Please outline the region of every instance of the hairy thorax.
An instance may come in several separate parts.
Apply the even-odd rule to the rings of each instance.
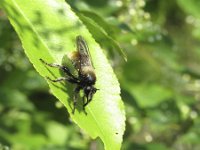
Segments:
[[[96,76],[94,72],[94,69],[93,68],[88,66],[84,66],[81,71],[82,80],[87,83],[93,85],[91,84],[95,84],[96,80]]]

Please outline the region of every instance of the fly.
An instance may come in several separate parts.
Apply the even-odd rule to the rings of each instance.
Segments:
[[[72,63],[75,69],[77,70],[78,74],[79,75],[73,75],[70,70],[67,66],[52,63],[48,63],[42,59],[40,59],[41,62],[46,65],[50,67],[54,67],[59,69],[63,71],[65,73],[65,77],[61,77],[56,79],[52,79],[48,77],[46,78],[49,80],[53,82],[59,82],[66,81],[76,85],[75,90],[74,88],[73,104],[74,108],[73,106],[72,113],[74,114],[77,102],[78,95],[81,89],[83,92],[84,93],[82,98],[83,100],[83,108],[85,111],[85,108],[92,99],[94,94],[95,94],[98,89],[94,87],[96,80],[96,75],[94,69],[94,67],[92,63],[91,58],[87,44],[83,37],[79,35],[79,36],[76,37],[76,41],[77,51],[72,52],[69,56],[68,56]]]

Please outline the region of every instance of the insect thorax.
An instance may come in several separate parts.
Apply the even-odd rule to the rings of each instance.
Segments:
[[[88,85],[94,85],[96,81],[96,76],[94,72],[94,69],[91,67],[86,66],[82,68],[82,70],[79,75],[83,83],[87,84]]]

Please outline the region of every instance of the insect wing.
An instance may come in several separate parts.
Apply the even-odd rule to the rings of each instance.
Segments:
[[[86,66],[94,68],[92,62],[90,58],[91,58],[91,56],[89,50],[89,49],[86,42],[83,38],[83,37],[79,35],[79,36],[76,37],[76,39],[77,49],[80,55],[80,63],[81,67],[85,67]]]
[[[74,51],[68,54],[68,58],[71,60],[72,64],[75,68],[75,69],[79,71],[81,67],[80,57],[80,53],[78,51]]]

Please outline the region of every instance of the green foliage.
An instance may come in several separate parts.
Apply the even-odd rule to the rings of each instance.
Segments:
[[[52,92],[66,107],[70,113],[73,120],[75,122],[92,137],[95,138],[98,136],[102,139],[105,145],[105,149],[120,149],[120,147],[124,130],[124,120],[125,120],[122,102],[120,100],[120,91],[118,82],[109,64],[100,48],[89,35],[88,30],[82,26],[78,19],[70,9],[68,5],[62,2],[54,1],[54,7],[52,7],[52,2],[50,1],[43,2],[39,1],[20,3],[20,1],[4,1],[2,4],[3,8],[7,14],[13,26],[17,32],[22,42],[23,47],[27,55],[37,71],[43,76],[47,76],[51,78],[57,78],[61,76],[58,70],[46,67],[38,60],[41,58],[49,62],[61,63],[63,55],[68,51],[73,49],[74,41],[75,36],[81,34],[87,39],[94,61],[95,71],[98,79],[96,85],[100,90],[95,96],[92,103],[86,108],[87,115],[83,112],[82,107],[79,106],[75,114],[71,114],[70,99],[72,102],[73,96],[72,91],[66,89],[64,85],[60,83],[56,84],[49,83]],[[25,9],[31,4],[31,9]],[[106,69],[107,74],[103,73]],[[69,89],[71,87],[67,85]],[[13,18],[18,18],[17,20]]]
[[[123,106],[120,100],[118,82],[109,64],[113,67],[120,84],[122,98],[125,104],[126,114],[126,129],[123,138],[122,149],[127,150],[157,150],[196,150],[200,149],[200,134],[199,99],[200,86],[199,82],[200,74],[199,68],[200,64],[199,40],[200,18],[199,4],[198,0],[177,0],[173,1],[145,0],[114,0],[68,0],[66,5],[62,0],[52,1],[11,1],[0,1],[1,4],[9,3],[9,5],[0,5],[4,11],[0,11],[0,125],[0,149],[9,147],[15,150],[32,149],[46,149],[50,150],[73,149],[95,149],[100,150],[104,149],[102,138],[105,145],[113,146],[108,142],[112,137],[112,142],[120,143],[123,131],[122,118]],[[63,56],[75,49],[75,37],[80,34],[85,37],[90,49],[98,78],[96,87],[102,89],[96,93],[92,102],[87,108],[88,116],[84,115],[80,103],[74,117],[71,113],[71,99],[71,85],[55,84],[49,83],[52,93],[58,97],[61,102],[47,92],[49,88],[44,79],[34,70],[23,52],[17,36],[6,17],[5,12],[21,38],[24,49],[37,70],[43,76],[58,77],[62,75],[57,69],[46,67],[37,60],[41,57],[49,62],[55,62],[60,64],[63,60]],[[70,121],[71,116],[80,127]],[[64,88],[67,92],[62,91],[56,87]],[[89,137],[100,136],[94,140]],[[96,119],[100,126],[92,121]],[[119,133],[114,128],[121,129]],[[104,54],[109,58],[108,62]],[[70,60],[65,58],[65,62]],[[123,60],[127,58],[127,63]],[[60,5],[61,9],[57,9]],[[99,47],[96,42],[102,47]],[[66,106],[69,112],[66,111]]]

